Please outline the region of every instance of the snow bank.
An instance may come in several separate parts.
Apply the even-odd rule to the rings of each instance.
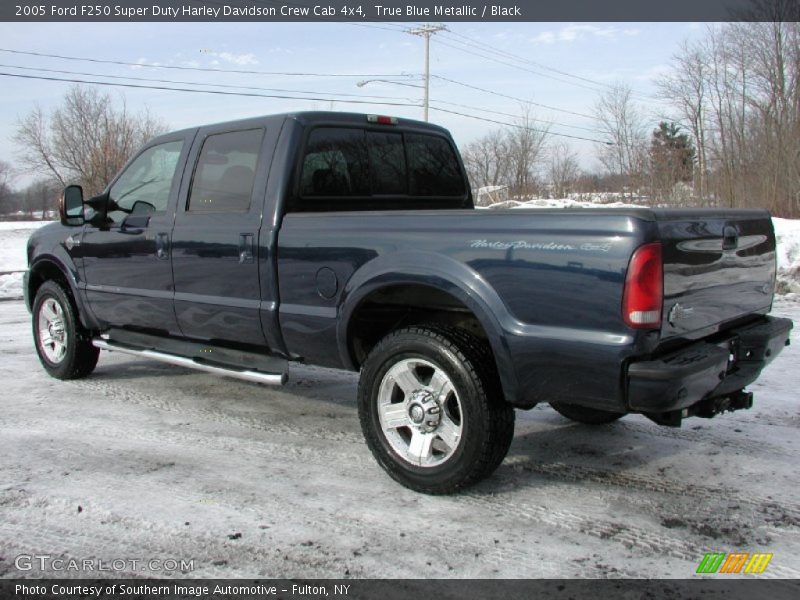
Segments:
[[[601,201],[583,200],[567,198],[557,199],[544,199],[538,198],[525,201],[511,200],[495,203],[484,208],[497,209],[508,208],[517,209],[540,208],[642,208],[638,205],[608,200]]]
[[[7,221],[0,223],[0,299],[15,298],[22,298],[22,273],[27,267],[26,247],[28,238],[32,232],[50,221]]]
[[[800,292],[800,220],[793,220],[777,218],[773,218],[777,245],[777,265],[778,269],[776,291],[780,294],[788,294],[793,297]]]

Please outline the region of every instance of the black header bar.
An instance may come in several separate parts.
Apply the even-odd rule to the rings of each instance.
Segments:
[[[13,22],[216,22],[256,21],[271,22],[555,22],[561,21],[598,22],[716,22],[742,20],[757,21],[800,21],[800,0],[474,0],[443,2],[432,0],[99,0],[4,0],[0,5],[0,21]]]

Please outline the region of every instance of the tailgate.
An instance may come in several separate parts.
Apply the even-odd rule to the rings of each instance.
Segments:
[[[662,339],[679,337],[691,339],[708,335],[717,329],[724,329],[726,324],[751,314],[768,312],[772,302],[775,278],[775,239],[770,213],[760,210],[677,210],[654,211],[662,243],[664,266],[664,302],[662,326]]]

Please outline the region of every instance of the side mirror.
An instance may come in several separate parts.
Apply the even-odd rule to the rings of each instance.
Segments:
[[[59,212],[61,223],[68,226],[76,226],[83,225],[85,221],[84,214],[84,210],[83,191],[81,186],[77,185],[69,185],[64,190],[59,207]]]

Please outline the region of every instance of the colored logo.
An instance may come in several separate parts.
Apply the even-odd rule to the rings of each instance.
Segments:
[[[741,573],[752,574],[759,574],[765,571],[773,556],[773,553],[709,553],[705,554],[698,567],[696,573],[705,574],[737,574]]]

